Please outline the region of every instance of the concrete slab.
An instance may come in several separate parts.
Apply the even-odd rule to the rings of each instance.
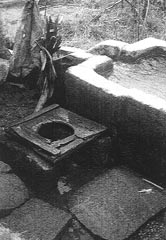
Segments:
[[[24,184],[15,174],[11,173],[1,173],[0,176],[0,218],[1,218],[7,215],[14,209],[25,203],[29,197],[29,195],[28,190]]]
[[[1,224],[12,232],[20,234],[23,239],[26,240],[34,240],[38,239],[43,240],[53,240],[66,224],[70,220],[71,216],[67,213],[59,209],[57,209],[49,204],[38,199],[31,199],[22,206],[19,208],[13,211],[11,215],[5,218],[0,221]]]
[[[121,240],[126,238],[135,231],[150,218],[166,206],[166,197],[163,192],[152,185],[144,181],[132,172],[124,168],[119,168],[110,170],[105,173],[86,185],[77,192],[75,194],[70,201],[70,209],[83,224],[95,234],[100,236],[105,239],[114,240]]]

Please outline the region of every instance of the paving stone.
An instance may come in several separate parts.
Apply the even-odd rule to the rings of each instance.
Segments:
[[[0,217],[2,217],[7,214],[13,209],[19,206],[25,202],[29,197],[28,191],[23,182],[14,174],[1,174],[0,177]]]
[[[62,210],[58,209],[43,201],[35,198],[28,201],[24,204],[24,205],[17,209],[12,212],[10,216],[7,217],[2,219],[0,223],[4,226],[12,231],[12,232],[21,234],[22,238],[26,240],[34,240],[38,239],[43,240],[53,240],[71,218],[70,214],[67,213]]]
[[[3,173],[8,173],[12,171],[11,167],[7,164],[1,161],[0,162],[0,174]]]
[[[69,204],[71,212],[89,229],[95,234],[105,239],[114,240],[121,240],[126,238],[134,232],[151,217],[153,216],[166,206],[166,196],[162,192],[152,185],[148,183],[128,170],[124,168],[115,168],[98,177],[78,191],[71,199]]]

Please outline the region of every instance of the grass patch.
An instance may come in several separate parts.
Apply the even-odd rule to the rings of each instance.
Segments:
[[[83,49],[87,49],[104,40],[113,39],[132,43],[147,37],[155,37],[161,39],[166,40],[166,14],[159,5],[150,3],[146,20],[145,23],[142,16],[145,3],[146,0],[136,2],[144,2],[141,4],[137,4],[136,8],[139,16],[136,18],[133,13],[131,6],[124,1],[124,5],[119,4],[112,8],[108,8],[117,0],[62,0],[47,0],[48,3],[47,8],[47,14],[51,16],[54,20],[59,14],[63,19],[59,30],[63,40],[62,44],[65,45],[83,48]],[[21,7],[15,7],[18,5],[13,5],[12,7],[5,9],[3,17],[5,29],[9,38],[13,41],[21,10]],[[44,10],[45,0],[40,0],[39,5],[41,8],[41,13],[44,14]],[[13,0],[19,4],[20,4],[20,0]],[[13,15],[12,12],[12,8],[13,6]]]
[[[161,39],[166,40],[166,13],[157,5],[150,4],[148,11],[147,17],[144,21],[143,16],[144,3],[136,6],[137,11],[139,16],[135,17],[130,5],[124,2],[123,8],[121,4],[120,4],[109,10],[109,8],[115,0],[111,2],[107,0],[93,0],[75,1],[73,0],[73,10],[71,2],[68,9],[63,5],[59,14],[65,16],[61,26],[61,33],[63,37],[63,44],[70,46],[80,47],[86,49],[101,41],[111,39],[123,41],[130,43],[143,39],[147,37],[155,37]],[[69,12],[69,9],[74,12]]]

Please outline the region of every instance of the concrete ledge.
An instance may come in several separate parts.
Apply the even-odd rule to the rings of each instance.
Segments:
[[[65,50],[62,48],[59,53],[63,56],[60,57],[62,57],[60,61],[63,63],[66,63],[70,65],[71,66],[73,66],[83,62],[84,61],[85,61],[90,58],[94,56],[92,54],[80,49],[70,48],[66,50],[66,47]],[[53,61],[55,62],[57,58],[55,57],[53,57]],[[72,50],[69,50],[70,49]]]
[[[121,41],[111,40],[106,40],[108,41],[104,41],[89,49],[88,52],[96,55],[98,54],[99,55],[105,55],[111,58],[116,59],[118,58],[123,48],[127,45],[129,44]]]
[[[112,59],[106,56],[94,56],[88,59],[89,60],[82,62],[84,63],[79,64],[80,67],[84,67],[87,68],[92,69],[97,73],[105,77],[110,76],[110,75],[113,70],[113,63]]]
[[[161,99],[157,97],[143,92],[136,89],[135,90],[126,88],[108,80],[95,72],[91,69],[86,68],[81,66],[76,66],[70,68],[66,73],[66,78],[65,83],[67,103],[69,108],[74,110],[79,113],[90,118],[91,119],[96,120],[109,127],[113,124],[126,124],[122,125],[129,128],[128,124],[130,125],[139,120],[140,124],[139,129],[136,130],[144,134],[149,131],[149,129],[154,128],[152,132],[156,131],[155,127],[157,127],[157,133],[159,133],[158,125],[162,125],[161,133],[166,135],[166,128],[165,124],[166,116],[166,101]],[[150,120],[154,122],[153,126],[150,126],[149,121]],[[146,125],[145,129],[142,128],[142,125]],[[129,130],[131,131],[135,129]]]
[[[125,45],[122,49],[120,56],[120,59],[127,61],[127,60],[130,61],[136,60],[139,58],[151,56],[159,56],[162,54],[166,54],[166,41],[161,40],[153,38],[147,38],[145,39],[132,44]]]
[[[84,51],[82,49],[73,47],[66,46],[62,46],[59,50],[59,54],[63,56],[64,55],[70,54],[75,52],[82,51]]]
[[[161,54],[166,54],[166,41],[161,40],[150,37],[132,44],[129,44],[124,42],[112,40],[103,41],[92,48],[88,50],[88,52],[94,54],[105,55],[114,59],[115,60],[120,60],[125,62],[128,61],[133,61],[138,59],[139,58],[151,55],[152,56],[158,56]]]

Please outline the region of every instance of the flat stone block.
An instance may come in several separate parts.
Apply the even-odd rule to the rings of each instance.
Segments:
[[[12,210],[24,203],[29,197],[28,191],[23,182],[14,174],[1,174],[0,177],[0,217],[2,217],[7,214]]]
[[[7,228],[12,232],[20,234],[24,240],[34,240],[38,239],[43,240],[54,240],[57,235],[67,223],[71,217],[69,214],[59,209],[57,209],[49,204],[38,199],[31,199],[22,206],[16,210],[12,212],[12,214],[6,218],[2,219],[0,223]]]
[[[82,223],[95,234],[105,239],[114,240],[120,240],[125,239],[134,232],[151,217],[158,213],[162,209],[166,207],[166,196],[161,190],[143,180],[132,172],[124,168],[116,168],[106,172],[89,183],[76,192],[70,201],[70,210],[79,220]]]

